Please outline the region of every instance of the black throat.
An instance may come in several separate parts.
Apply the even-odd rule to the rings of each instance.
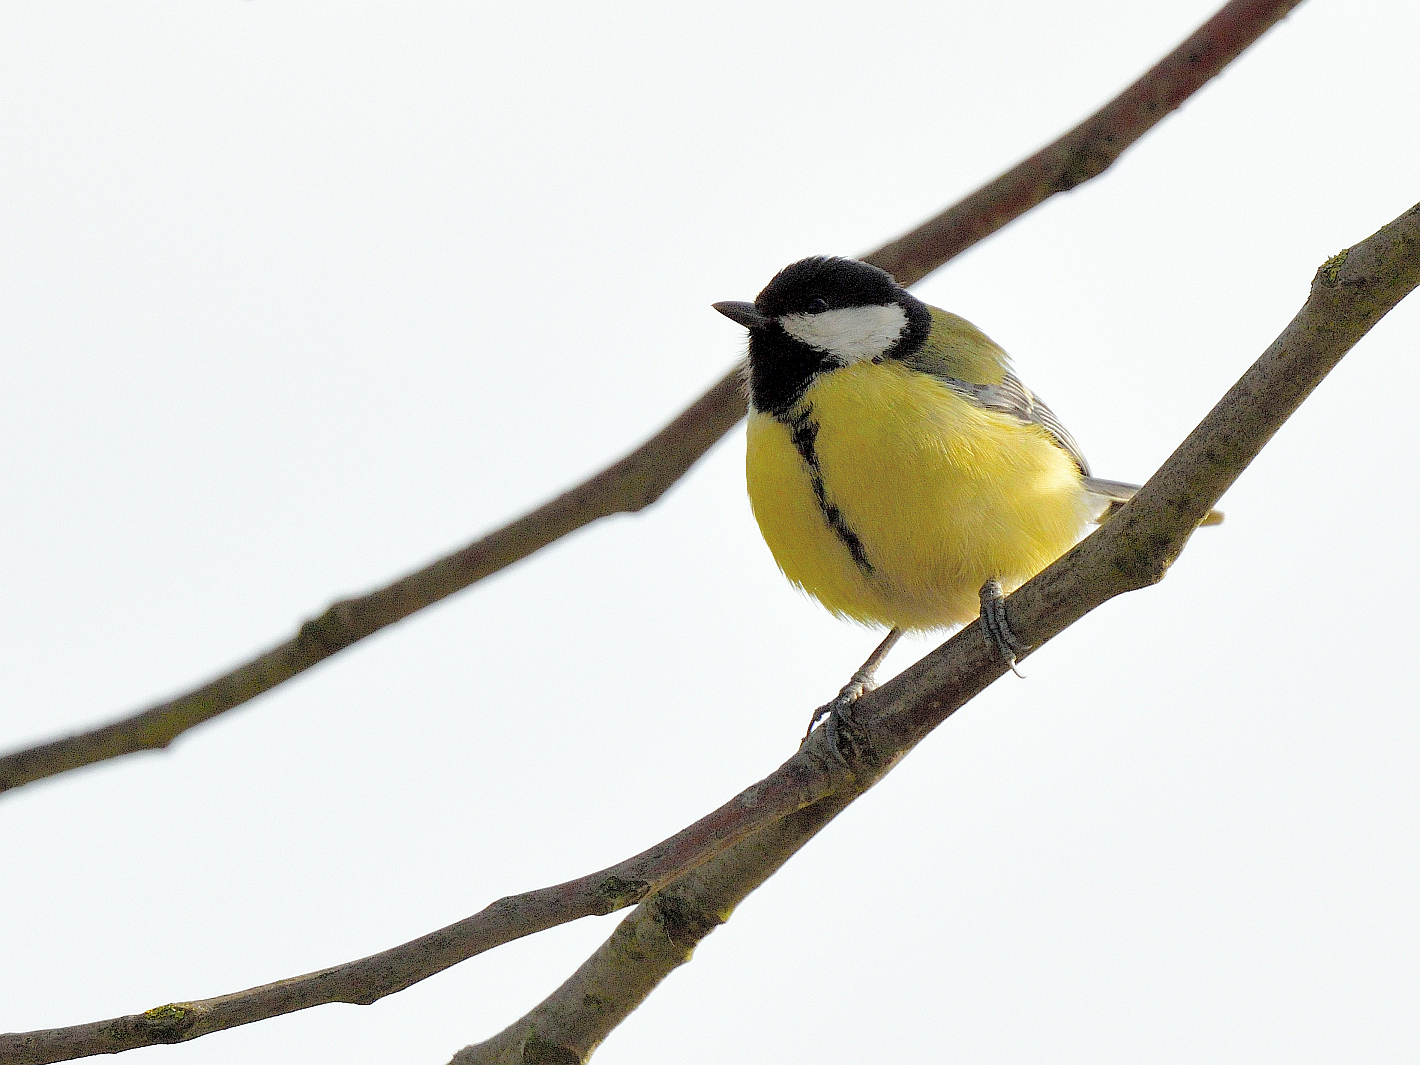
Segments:
[[[794,405],[803,395],[816,375],[842,365],[840,361],[791,337],[777,323],[764,328],[751,331],[749,339],[749,387],[751,400],[755,409],[783,420]]]

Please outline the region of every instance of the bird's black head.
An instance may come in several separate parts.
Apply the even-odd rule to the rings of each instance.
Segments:
[[[776,415],[784,415],[802,395],[816,375],[866,360],[877,361],[910,353],[920,347],[931,327],[930,312],[881,269],[860,261],[834,257],[813,257],[797,261],[779,272],[752,303],[719,303],[714,307],[749,329],[749,376],[751,404],[757,410]]]
[[[756,298],[755,305],[765,315],[779,317],[788,314],[812,314],[831,309],[893,304],[903,291],[888,273],[865,262],[838,257],[815,256],[798,261],[782,269]]]

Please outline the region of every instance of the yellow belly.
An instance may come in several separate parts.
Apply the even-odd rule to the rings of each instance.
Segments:
[[[770,550],[785,575],[836,614],[867,623],[924,630],[969,622],[979,611],[979,587],[993,576],[1010,592],[1076,543],[1089,517],[1078,468],[1043,428],[971,404],[931,378],[894,362],[859,364],[819,376],[798,405],[819,426],[812,445],[825,501],[819,502],[813,476],[788,426],[765,414],[751,413],[748,426],[747,481],[753,511]],[[863,564],[856,560],[845,529],[860,542]],[[837,532],[824,512],[831,507],[839,520]]]

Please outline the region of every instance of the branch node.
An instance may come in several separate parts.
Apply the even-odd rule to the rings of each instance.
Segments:
[[[1116,555],[1113,561],[1114,568],[1124,579],[1126,591],[1135,591],[1161,583],[1177,555],[1177,551],[1167,551],[1172,545],[1171,539],[1163,537],[1153,537],[1147,544],[1137,549]]]
[[[535,1030],[530,1032],[521,1049],[521,1061],[526,1065],[580,1065],[588,1059],[569,1047],[544,1041],[539,1038]]]
[[[651,892],[652,886],[648,881],[628,879],[613,875],[600,882],[595,890],[597,897],[604,907],[598,911],[598,915],[605,915],[638,903]]]
[[[836,712],[819,732],[825,753],[811,752],[830,778],[833,794],[842,793],[846,787],[858,787],[863,782],[875,779],[885,764],[867,732],[854,717],[853,708]],[[847,780],[842,779],[846,770]]]
[[[670,943],[688,953],[706,936],[728,918],[707,913],[675,895],[663,894],[648,904],[650,917],[659,924]]]
[[[319,616],[308,620],[302,624],[296,638],[297,647],[303,655],[312,655],[321,658],[328,657],[356,642],[360,637],[352,630],[351,621],[353,601],[343,600],[334,604]]]
[[[1332,287],[1338,284],[1340,272],[1350,253],[1349,247],[1326,260],[1319,269],[1316,278],[1316,283]]]
[[[134,1028],[142,1030],[147,1036],[157,1042],[172,1043],[184,1041],[189,1031],[196,1023],[201,1013],[199,1009],[187,1003],[171,1003],[145,1011],[132,1020]]]
[[[1062,162],[1059,172],[1050,185],[1055,192],[1067,192],[1101,174],[1116,161],[1123,148],[1115,149],[1112,143],[1114,139],[1106,129],[1089,131]]]

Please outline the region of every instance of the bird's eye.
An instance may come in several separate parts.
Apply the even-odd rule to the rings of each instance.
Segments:
[[[816,297],[808,302],[806,309],[807,313],[814,314],[820,313],[828,309],[828,303],[823,297]]]

